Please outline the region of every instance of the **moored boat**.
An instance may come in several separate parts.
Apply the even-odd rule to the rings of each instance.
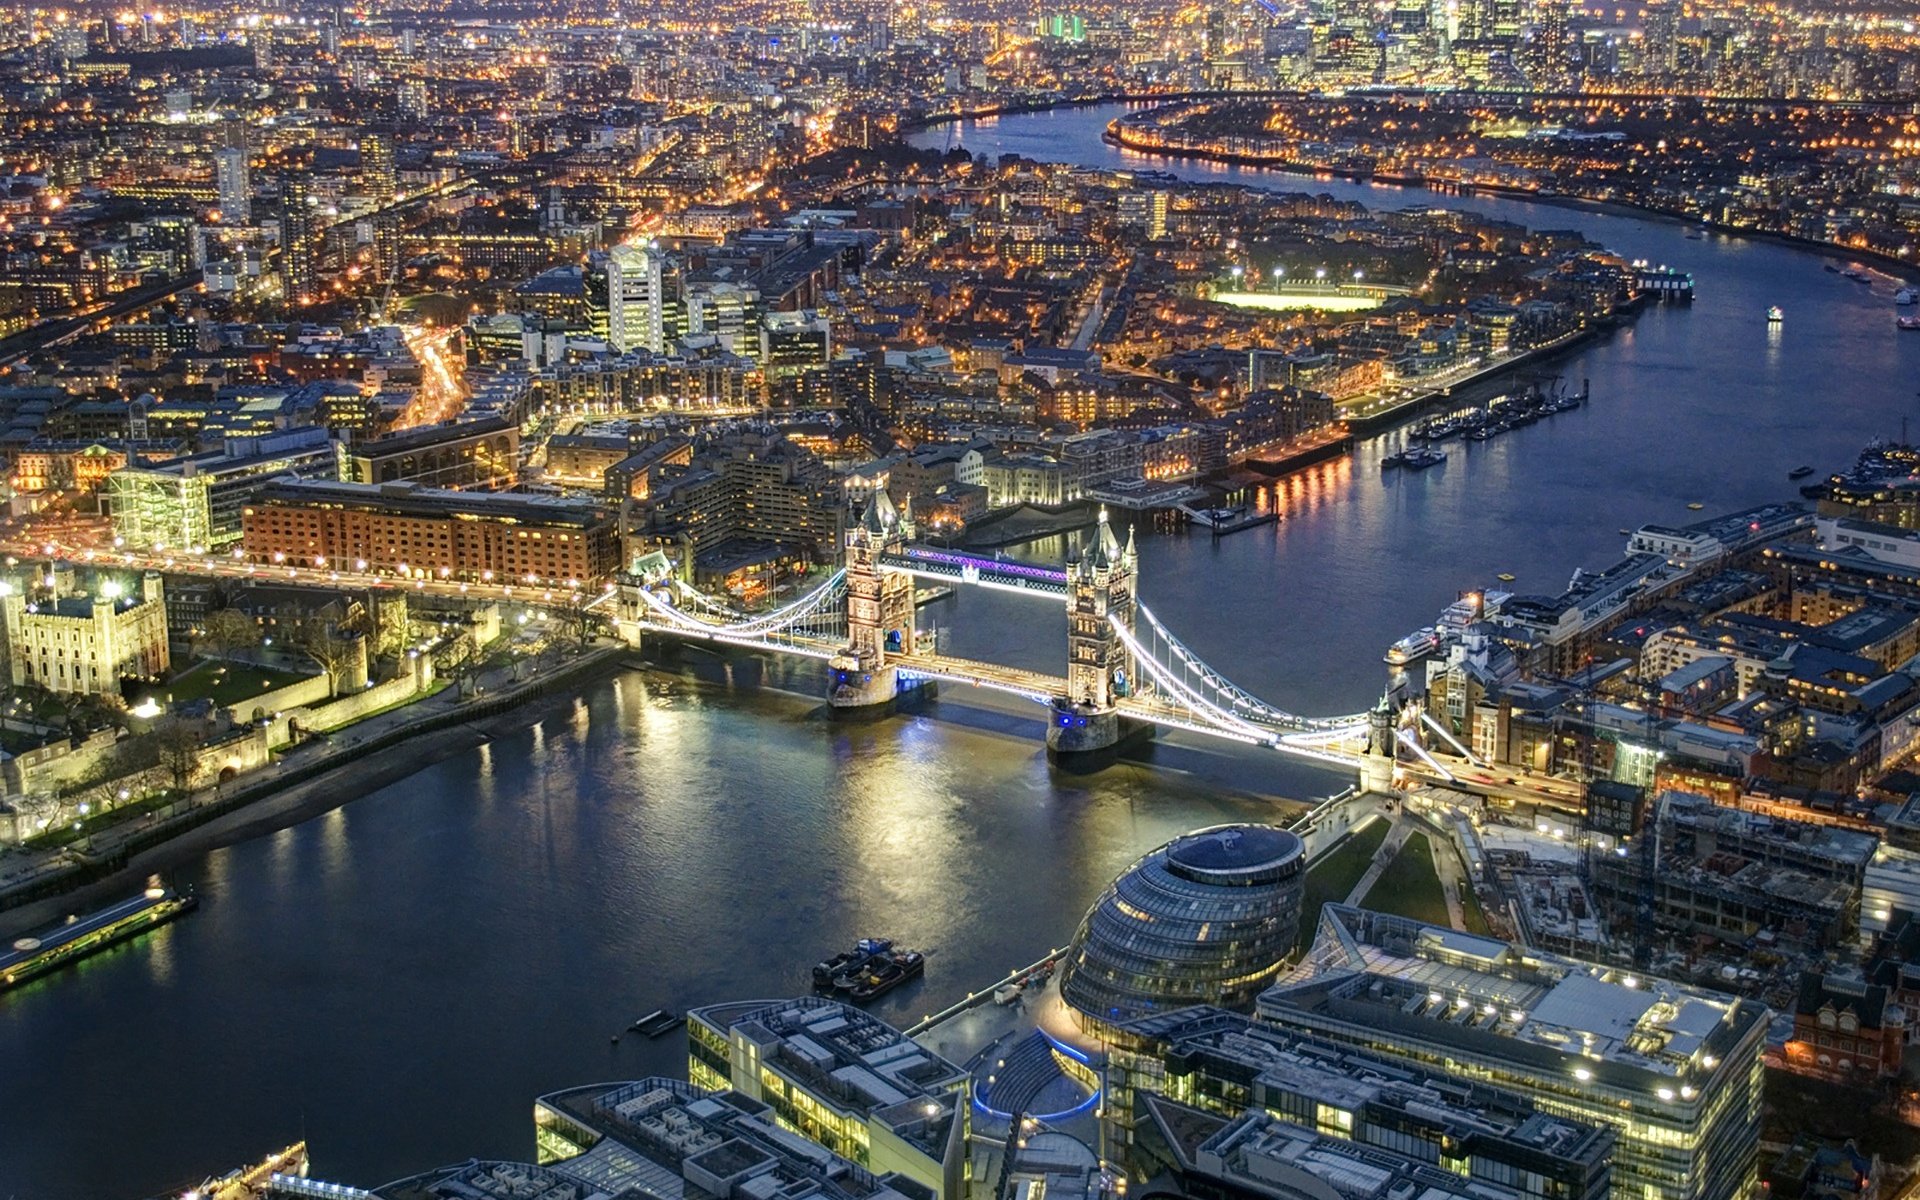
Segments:
[[[892,949],[891,940],[879,938],[868,938],[858,941],[852,950],[840,953],[815,965],[813,969],[813,982],[817,988],[834,988],[838,979],[863,968],[876,958]]]
[[[656,1038],[684,1024],[684,1017],[670,1010],[660,1009],[639,1018],[628,1027],[629,1031],[643,1034],[651,1038]]]
[[[849,999],[856,1003],[865,1003],[876,998],[924,974],[925,956],[916,951],[890,951],[868,967],[844,989]]]
[[[15,940],[0,955],[0,989],[15,986],[145,932],[197,907],[197,898],[191,893],[178,893],[162,884],[156,875],[141,895],[84,916],[72,916],[60,925]]]

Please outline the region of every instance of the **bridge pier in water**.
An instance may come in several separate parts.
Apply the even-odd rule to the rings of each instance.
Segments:
[[[884,489],[877,489],[859,519],[846,533],[845,567],[848,645],[828,660],[828,702],[835,713],[880,715],[892,710],[904,692],[916,692],[925,684],[904,679],[900,668],[888,661],[890,656],[912,651],[915,643],[915,584],[911,574],[883,569],[882,556],[901,551],[913,533],[910,505],[904,514],[895,509]]]
[[[1120,718],[1117,701],[1133,691],[1138,667],[1117,626],[1133,627],[1137,602],[1137,554],[1131,529],[1126,547],[1122,548],[1102,507],[1088,544],[1071,557],[1067,565],[1068,661],[1066,694],[1053,700],[1047,731],[1048,754],[1064,765],[1088,765],[1112,756],[1126,741],[1151,735],[1152,726]]]

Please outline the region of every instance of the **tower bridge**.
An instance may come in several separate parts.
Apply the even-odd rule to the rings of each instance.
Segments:
[[[1385,705],[1371,712],[1321,718],[1295,714],[1246,691],[1195,654],[1138,598],[1139,562],[1131,532],[1123,546],[1102,509],[1094,529],[1061,569],[915,544],[911,511],[901,512],[878,491],[846,535],[844,565],[807,593],[775,609],[749,614],[672,578],[629,577],[622,582],[617,626],[634,643],[647,636],[685,638],[823,660],[827,665],[829,704],[847,710],[880,708],[930,682],[947,680],[1031,699],[1048,707],[1048,750],[1066,758],[1105,752],[1155,728],[1180,729],[1361,771],[1365,784],[1385,790],[1407,732]],[[1022,594],[1038,602],[1065,603],[1068,620],[1065,673],[1057,675],[941,654],[916,623],[914,588],[920,578]]]

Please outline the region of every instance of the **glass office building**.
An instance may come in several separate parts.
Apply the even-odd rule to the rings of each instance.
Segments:
[[[1391,915],[1331,903],[1322,909],[1314,943],[1297,966],[1258,999],[1258,1019],[1270,1026],[1360,1049],[1396,1063],[1514,1092],[1531,1100],[1541,1112],[1615,1129],[1612,1200],[1735,1200],[1755,1194],[1761,1089],[1761,1054],[1769,1013],[1758,1003],[1640,974],[1631,969],[1593,964]]]
[[[1087,912],[1064,959],[1060,993],[1085,1024],[1098,1031],[1137,1017],[1197,1004],[1246,1009],[1276,977],[1297,939],[1306,862],[1301,839],[1284,829],[1260,825],[1230,825],[1189,833],[1148,853],[1120,875]]]

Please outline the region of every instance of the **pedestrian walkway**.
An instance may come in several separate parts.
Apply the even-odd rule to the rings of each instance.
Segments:
[[[1413,831],[1409,819],[1403,814],[1395,817],[1386,838],[1375,854],[1367,870],[1359,879],[1343,902],[1350,906],[1359,906],[1389,865],[1393,862]]]

